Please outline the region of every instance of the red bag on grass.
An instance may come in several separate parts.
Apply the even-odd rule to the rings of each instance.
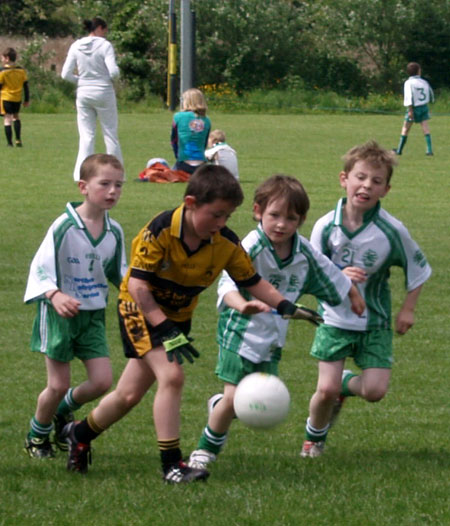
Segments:
[[[143,181],[161,183],[187,182],[191,176],[188,173],[180,170],[173,170],[161,163],[157,162],[150,167],[142,171],[139,175],[139,180]]]

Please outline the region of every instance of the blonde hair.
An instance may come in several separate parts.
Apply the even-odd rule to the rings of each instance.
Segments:
[[[214,143],[221,143],[226,142],[226,138],[225,134],[222,130],[218,129],[217,129],[210,132],[209,137],[210,141]]]
[[[191,88],[186,91],[182,94],[182,111],[192,111],[197,114],[201,116],[205,116],[207,111],[207,104],[204,95],[200,90],[195,88]]]
[[[371,140],[363,144],[355,146],[348,151],[342,158],[344,162],[344,172],[349,173],[358,161],[365,161],[374,166],[379,167],[385,167],[387,171],[387,184],[389,184],[393,171],[394,166],[397,164],[394,153],[379,146],[377,142],[373,140]]]

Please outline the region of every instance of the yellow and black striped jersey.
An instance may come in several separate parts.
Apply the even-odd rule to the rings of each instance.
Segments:
[[[22,92],[24,88],[24,85],[27,81],[27,75],[25,70],[18,66],[6,65],[0,72],[1,100],[15,102],[22,102]],[[25,101],[28,101],[28,94],[26,91],[25,96]]]
[[[129,269],[121,285],[119,299],[125,301],[133,301],[128,291],[128,281],[130,277],[147,281],[154,297],[167,317],[175,321],[185,321],[190,319],[198,301],[198,295],[214,282],[224,268],[240,287],[252,286],[261,279],[255,270],[249,257],[243,248],[237,235],[226,226],[217,232],[208,240],[203,242],[197,250],[192,253],[182,240],[184,204],[176,209],[163,212],[150,221],[133,240],[132,244]]]

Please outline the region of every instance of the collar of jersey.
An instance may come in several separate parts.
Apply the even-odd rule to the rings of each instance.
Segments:
[[[352,237],[356,235],[366,227],[373,219],[378,213],[381,205],[379,200],[373,208],[365,212],[363,216],[363,223],[359,229],[354,232],[349,232],[343,225],[343,210],[344,206],[348,199],[344,197],[339,200],[336,207],[333,222],[334,226],[339,226],[345,231],[348,236]]]
[[[82,229],[86,229],[85,225],[78,213],[76,212],[76,208],[82,204],[82,202],[69,202],[66,206],[66,212],[73,223],[77,228]],[[105,211],[104,221],[105,229],[107,230],[111,230],[111,227],[109,215],[107,211]]]
[[[83,203],[79,202],[69,202],[66,207],[66,212],[68,215],[70,220],[76,228],[84,230],[85,234],[90,241],[90,242],[94,247],[98,245],[104,238],[107,231],[111,230],[111,225],[108,213],[106,210],[104,214],[103,233],[96,239],[93,238],[79,215],[76,211],[76,207]]]
[[[170,234],[173,236],[178,238],[182,241],[183,222],[185,209],[185,205],[183,204],[178,207],[178,208],[174,210],[172,217],[170,229]],[[209,240],[202,240],[200,246],[203,246],[204,244],[217,242],[220,237],[220,231],[214,234]]]

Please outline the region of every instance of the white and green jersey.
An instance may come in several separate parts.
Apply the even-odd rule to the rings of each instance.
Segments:
[[[280,260],[270,242],[259,225],[257,229],[250,232],[241,243],[249,255],[257,272],[274,286],[287,299],[294,302],[303,294],[310,294],[333,305],[339,304],[347,296],[352,283],[341,271],[319,252],[312,247],[308,240],[298,234],[294,235],[291,256],[285,260]],[[254,363],[270,361],[272,352],[284,346],[289,321],[274,313],[263,313],[250,316],[242,315],[237,311],[226,306],[223,300],[225,294],[236,289],[247,299],[253,299],[246,289],[238,289],[234,281],[224,271],[218,285],[218,307],[220,311],[217,338],[220,347],[235,352]]]
[[[422,106],[434,101],[434,96],[433,91],[429,83],[424,79],[419,76],[411,76],[404,83],[404,107],[413,106],[415,107]]]
[[[108,294],[108,280],[118,287],[127,269],[122,227],[105,212],[104,229],[98,239],[94,240],[75,209],[81,203],[68,203],[65,212],[53,222],[32,261],[24,299],[27,303],[43,299],[46,292],[57,288],[81,302],[80,310],[94,310],[106,308]]]
[[[318,220],[314,226],[311,236],[311,244],[328,257],[338,267],[342,269],[348,266],[359,267],[367,273],[368,279],[357,286],[366,303],[366,309],[360,317],[351,310],[349,297],[340,305],[335,307],[323,301],[320,311],[326,324],[344,329],[362,331],[374,329],[391,328],[391,298],[389,285],[390,267],[399,265],[404,271],[407,291],[411,291],[424,283],[431,276],[431,269],[424,255],[403,224],[380,207],[380,203],[365,214],[363,224],[356,232],[349,232],[343,225],[343,208],[347,199],[343,198],[338,203],[336,208]]]

